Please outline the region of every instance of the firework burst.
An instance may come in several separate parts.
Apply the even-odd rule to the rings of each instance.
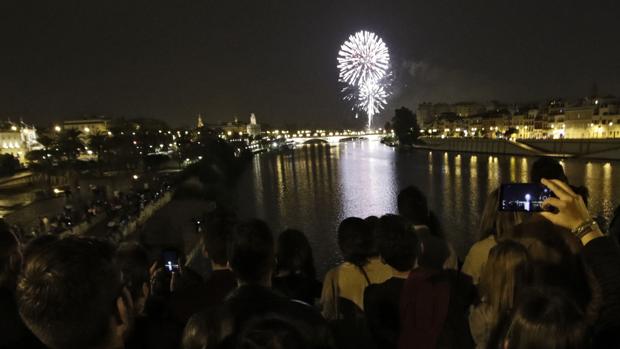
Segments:
[[[360,31],[349,37],[347,41],[342,45],[337,57],[339,73],[339,81],[347,85],[343,88],[344,100],[356,100],[355,107],[365,111],[368,117],[368,128],[372,126],[372,117],[384,107],[388,94],[388,73],[390,58],[388,48],[381,38],[372,32]]]

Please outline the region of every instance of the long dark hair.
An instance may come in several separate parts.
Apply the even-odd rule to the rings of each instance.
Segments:
[[[276,250],[276,275],[278,272],[301,273],[307,277],[316,278],[316,272],[313,259],[312,249],[306,236],[300,231],[292,229],[287,229],[280,234],[278,238]]]
[[[502,328],[496,329],[497,335],[493,335],[488,347],[493,348],[523,349],[530,348],[553,349],[557,348],[574,349],[589,348],[591,345],[589,339],[589,328],[583,311],[571,298],[567,296],[559,289],[546,289],[538,287],[534,289],[527,289],[520,298],[517,307],[508,320],[499,323]]]
[[[338,243],[345,261],[349,262],[359,267],[363,267],[368,263],[369,259],[372,255],[374,248],[374,240],[373,233],[370,229],[368,224],[362,219],[357,217],[349,217],[341,222],[338,229]]]
[[[499,241],[505,238],[510,238],[513,234],[514,227],[523,221],[523,216],[517,212],[500,212],[498,208],[500,199],[499,196],[499,189],[497,188],[488,194],[481,217],[480,222],[479,241],[483,240],[492,235],[494,235],[496,240]]]
[[[443,233],[440,222],[437,216],[429,209],[427,199],[423,192],[415,186],[408,186],[399,193],[397,200],[399,214],[408,220],[410,224],[417,225],[426,225],[429,229],[432,235],[443,238]]]

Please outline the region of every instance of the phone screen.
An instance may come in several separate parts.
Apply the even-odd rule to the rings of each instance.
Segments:
[[[538,212],[545,211],[542,206],[543,201],[550,197],[554,196],[551,190],[541,184],[533,183],[513,183],[509,184],[502,184],[500,191],[499,211],[524,212]]]
[[[176,250],[164,250],[162,253],[162,261],[164,269],[169,272],[175,272],[179,270],[179,264],[178,254]]]

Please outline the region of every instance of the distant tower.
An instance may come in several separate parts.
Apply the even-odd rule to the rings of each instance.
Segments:
[[[251,112],[250,120],[250,124],[246,125],[247,133],[252,136],[256,136],[260,135],[261,131],[261,128],[259,124],[257,124],[257,120],[255,114]]]
[[[204,125],[201,115],[202,114],[198,114],[197,123],[197,128],[201,128],[205,126]]]

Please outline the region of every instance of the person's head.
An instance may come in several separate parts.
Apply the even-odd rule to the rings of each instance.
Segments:
[[[567,182],[567,178],[565,174],[562,166],[559,161],[553,158],[547,157],[542,157],[533,162],[530,174],[530,178],[532,183],[540,183],[542,178],[549,179],[558,179],[562,181]]]
[[[397,198],[398,213],[413,224],[418,225],[426,225],[429,219],[430,212],[426,197],[423,192],[414,186],[409,186],[400,191]]]
[[[225,337],[230,334],[230,326],[225,325],[228,320],[224,309],[217,308],[195,313],[188,321],[183,331],[181,349],[204,349],[216,346]]]
[[[356,217],[350,217],[343,220],[340,224],[338,230],[338,244],[344,259],[344,260],[360,267],[365,265],[374,252],[374,239],[373,232],[369,230],[369,226],[363,219]]]
[[[533,284],[538,285],[563,289],[584,308],[590,306],[593,299],[593,290],[590,286],[591,277],[584,265],[579,253],[579,243],[575,236],[557,227],[546,220],[533,220],[521,224],[515,227],[515,238],[528,249],[533,268]]]
[[[432,234],[440,237],[443,235],[439,221],[433,212],[429,209],[426,197],[421,190],[414,186],[410,186],[400,191],[397,199],[398,213],[407,220],[410,224],[417,225],[423,225],[427,226]]]
[[[303,333],[288,319],[275,315],[266,315],[257,317],[247,322],[244,326],[236,340],[236,349],[281,349],[285,348],[298,349],[309,349],[313,346],[305,340]]]
[[[498,240],[511,237],[515,226],[523,221],[522,215],[517,212],[503,212],[499,211],[499,189],[494,189],[487,197],[481,218],[480,229],[480,241],[492,235]]]
[[[72,236],[52,242],[33,251],[27,260],[19,277],[16,293],[19,313],[27,326],[45,345],[53,349],[76,348],[112,348],[121,347],[131,325],[133,308],[131,297],[122,284],[121,271],[114,259],[115,249],[106,242],[90,238]]]
[[[122,272],[122,281],[129,291],[134,301],[135,312],[138,314],[142,313],[149,293],[150,281],[149,269],[151,264],[148,252],[143,246],[138,243],[132,242],[121,243],[116,252],[116,260]]]
[[[412,269],[415,263],[418,240],[415,233],[408,227],[403,217],[395,215],[384,215],[379,220],[376,226],[377,237],[379,250],[382,260],[396,270],[400,272],[406,272]]]
[[[236,225],[233,232],[228,251],[229,263],[240,284],[258,284],[269,285],[274,266],[274,240],[270,229],[264,221],[256,219],[250,219],[242,222]]]
[[[276,272],[300,273],[311,278],[316,278],[316,273],[313,258],[312,249],[305,235],[297,230],[289,229],[282,232],[278,238],[276,250]]]
[[[3,220],[0,220],[0,288],[6,288],[13,290],[15,286],[15,282],[20,269],[21,268],[22,258],[19,241],[10,228]]]
[[[528,283],[531,275],[531,271],[530,258],[527,249],[519,243],[511,240],[505,240],[500,242],[490,250],[487,262],[484,266],[480,280],[480,289],[483,296],[496,314],[500,314],[510,310],[515,304],[515,295],[519,288]]]
[[[210,259],[213,264],[222,267],[227,265],[228,261],[228,257],[227,252],[229,240],[236,222],[235,216],[230,212],[220,209],[216,209],[205,217],[204,229],[202,231],[202,241],[204,248],[203,254]]]
[[[531,348],[548,349],[575,349],[590,348],[588,332],[588,326],[583,312],[580,308],[571,298],[566,296],[562,291],[555,289],[536,288],[530,289],[524,293],[510,319],[506,324],[499,342],[499,347],[505,349],[527,349]]]

